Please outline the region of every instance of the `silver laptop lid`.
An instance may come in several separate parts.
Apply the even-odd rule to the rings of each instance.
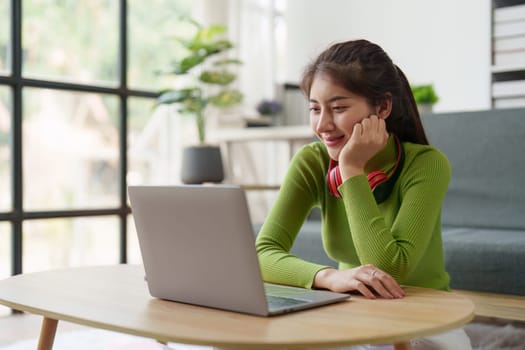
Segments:
[[[249,212],[244,192],[240,187],[224,185],[210,186],[128,186],[129,194],[150,294],[154,297],[205,306],[261,315],[267,315],[268,311],[261,274],[255,249],[255,242]]]

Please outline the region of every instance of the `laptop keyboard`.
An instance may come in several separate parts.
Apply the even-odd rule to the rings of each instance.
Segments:
[[[285,297],[269,295],[266,295],[267,300],[268,304],[271,309],[277,308],[288,307],[292,307],[297,305],[304,304],[308,303],[310,301],[305,300],[289,298]]]

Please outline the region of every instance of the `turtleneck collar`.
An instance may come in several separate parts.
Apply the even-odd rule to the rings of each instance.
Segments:
[[[386,144],[384,148],[371,158],[367,163],[365,167],[365,171],[367,174],[373,171],[380,170],[387,173],[394,167],[397,159],[397,147],[394,135],[390,134]]]

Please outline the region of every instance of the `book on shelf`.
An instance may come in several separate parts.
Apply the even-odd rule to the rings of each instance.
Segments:
[[[525,18],[525,4],[521,4],[523,5],[507,6],[498,8],[494,10],[494,23],[520,20]]]
[[[525,80],[512,80],[514,81],[509,81],[493,82],[492,87],[492,96],[496,98],[499,97],[525,97]]]
[[[525,18],[518,21],[498,23],[495,23],[494,25],[493,38],[512,37],[525,35]]]
[[[525,67],[525,49],[520,50],[504,52],[495,52],[494,57],[494,65],[498,67],[503,66],[517,66],[521,65]]]
[[[512,98],[498,98],[494,99],[494,108],[499,108],[497,109],[504,108],[516,108],[525,107],[525,95],[524,97]]]
[[[496,53],[501,52],[506,52],[520,50],[525,50],[525,35],[524,36],[505,38],[495,38],[493,42],[493,49]]]

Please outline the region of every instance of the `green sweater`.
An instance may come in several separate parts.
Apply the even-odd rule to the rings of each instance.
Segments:
[[[311,288],[316,272],[328,267],[305,261],[289,253],[295,239],[305,219],[313,207],[320,207],[322,216],[322,242],[327,255],[339,263],[339,269],[347,269],[366,264],[372,264],[393,276],[401,284],[448,290],[449,276],[445,270],[441,234],[441,207],[450,179],[450,166],[446,157],[438,150],[430,146],[404,142],[405,158],[403,169],[388,199],[379,205],[375,201],[365,175],[357,175],[346,180],[339,188],[342,198],[338,199],[330,195],[326,182],[329,157],[325,146],[318,141],[303,147],[293,158],[275,203],[260,231],[256,243],[264,281]],[[397,152],[394,140],[391,135],[386,146],[368,162],[367,168],[389,172],[394,166]]]

